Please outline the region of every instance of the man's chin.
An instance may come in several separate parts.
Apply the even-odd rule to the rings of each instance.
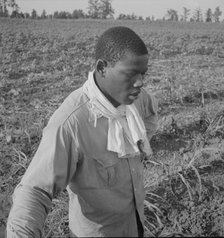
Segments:
[[[130,99],[130,98],[126,100],[123,104],[127,105],[131,105],[136,99]]]
[[[125,98],[125,99],[120,101],[120,104],[125,105],[129,105],[133,104],[134,101],[138,99],[138,96],[135,96],[131,95]]]

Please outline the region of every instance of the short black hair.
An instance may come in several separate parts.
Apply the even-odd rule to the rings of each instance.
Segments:
[[[96,44],[95,49],[95,59],[96,61],[100,59],[105,60],[111,63],[112,64],[114,64],[121,59],[125,54],[125,53],[129,52],[139,56],[142,55],[148,54],[148,51],[146,46],[142,39],[132,30],[130,28],[122,26],[116,26],[118,27],[114,27],[110,28],[103,33],[99,38]]]

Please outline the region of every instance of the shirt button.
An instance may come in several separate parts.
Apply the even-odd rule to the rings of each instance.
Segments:
[[[135,170],[133,167],[132,169],[133,173]]]

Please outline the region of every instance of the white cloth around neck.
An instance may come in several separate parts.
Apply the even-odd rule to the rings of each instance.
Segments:
[[[135,106],[134,103],[130,105],[121,105],[117,108],[114,107],[106,97],[105,97],[96,84],[94,78],[94,72],[89,72],[88,80],[84,83],[83,88],[84,92],[90,100],[89,104],[91,112],[94,116],[94,124],[96,127],[98,118],[102,116],[108,118],[108,131],[107,146],[107,150],[112,151],[118,153],[118,157],[123,157],[129,155],[130,153],[127,148],[128,148],[127,143],[125,137],[131,145],[133,149],[134,153],[139,152],[139,147],[138,149],[137,143],[140,139],[142,142],[142,149],[146,154],[150,154],[151,150],[147,136],[145,127],[144,123]]]

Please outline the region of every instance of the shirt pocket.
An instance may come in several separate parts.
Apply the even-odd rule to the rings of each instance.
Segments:
[[[105,155],[105,159],[99,158],[93,158],[96,175],[98,178],[99,185],[100,185],[103,187],[109,187],[113,186],[117,183],[118,177],[118,167],[120,163],[120,160],[114,156],[111,156]]]

